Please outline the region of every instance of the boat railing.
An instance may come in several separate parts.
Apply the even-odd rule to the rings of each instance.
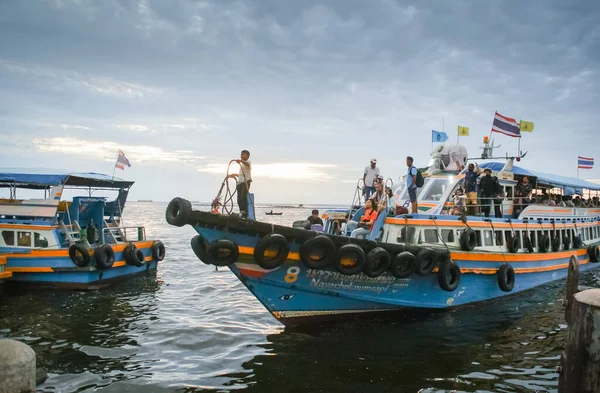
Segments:
[[[137,241],[145,241],[146,237],[145,226],[119,226],[117,227],[107,227],[103,228],[102,233],[102,242],[106,244],[106,239],[107,235],[116,243],[125,243],[131,240],[127,234],[127,230],[130,234],[134,230],[137,235]]]

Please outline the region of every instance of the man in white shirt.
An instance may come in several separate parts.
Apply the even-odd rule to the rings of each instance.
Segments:
[[[250,155],[249,150],[241,150],[241,159],[235,160],[240,166],[239,173],[230,175],[231,178],[236,178],[237,182],[236,188],[237,196],[237,201],[239,208],[241,217],[247,217],[248,213],[248,195],[250,186],[252,181],[251,174],[251,163],[249,159]]]
[[[365,186],[365,203],[375,191],[375,184],[379,175],[380,175],[380,171],[378,167],[376,167],[377,160],[373,158],[370,162],[370,166],[365,167],[363,179]]]

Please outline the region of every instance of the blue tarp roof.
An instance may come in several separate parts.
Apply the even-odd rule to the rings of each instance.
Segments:
[[[0,167],[0,187],[8,187],[16,185],[21,188],[32,188],[36,189],[46,188],[50,186],[61,185],[100,188],[112,188],[117,189],[130,187],[134,182],[121,179],[104,174],[94,173],[40,173],[36,171],[35,173],[30,170],[22,169],[24,170],[14,169],[4,170]]]
[[[538,184],[546,185],[563,189],[569,194],[576,193],[581,195],[582,189],[595,190],[600,190],[600,184],[593,183],[580,179],[541,172],[529,170],[519,167],[513,166],[512,171],[514,174],[524,176],[533,177],[537,178]],[[480,165],[481,168],[489,168],[495,171],[499,171],[504,167],[504,163],[498,162],[491,162]]]

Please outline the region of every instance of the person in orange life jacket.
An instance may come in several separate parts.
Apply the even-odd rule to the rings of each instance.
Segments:
[[[466,195],[467,215],[476,215],[477,195],[477,178],[480,176],[481,172],[480,168],[475,166],[473,163],[469,163],[467,171],[465,173],[465,189]]]
[[[360,217],[360,223],[352,220],[348,222],[346,228],[351,231],[350,237],[355,238],[359,236],[366,237],[371,231],[372,227],[375,222],[377,218],[377,207],[375,201],[372,199],[368,199],[364,205],[365,210],[364,214]]]
[[[249,159],[251,153],[247,150],[242,150],[241,152],[240,159],[234,160],[241,166],[238,174],[229,175],[229,177],[237,180],[236,190],[237,194],[237,201],[239,208],[241,217],[246,217],[248,213],[248,195],[250,186],[252,181],[251,174],[251,163]]]

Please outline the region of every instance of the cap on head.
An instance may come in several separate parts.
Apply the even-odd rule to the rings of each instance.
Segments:
[[[376,164],[377,162],[378,161],[374,158],[372,159],[371,159],[370,163]]]
[[[491,173],[492,172],[490,168],[485,168],[484,171],[486,173]]]

